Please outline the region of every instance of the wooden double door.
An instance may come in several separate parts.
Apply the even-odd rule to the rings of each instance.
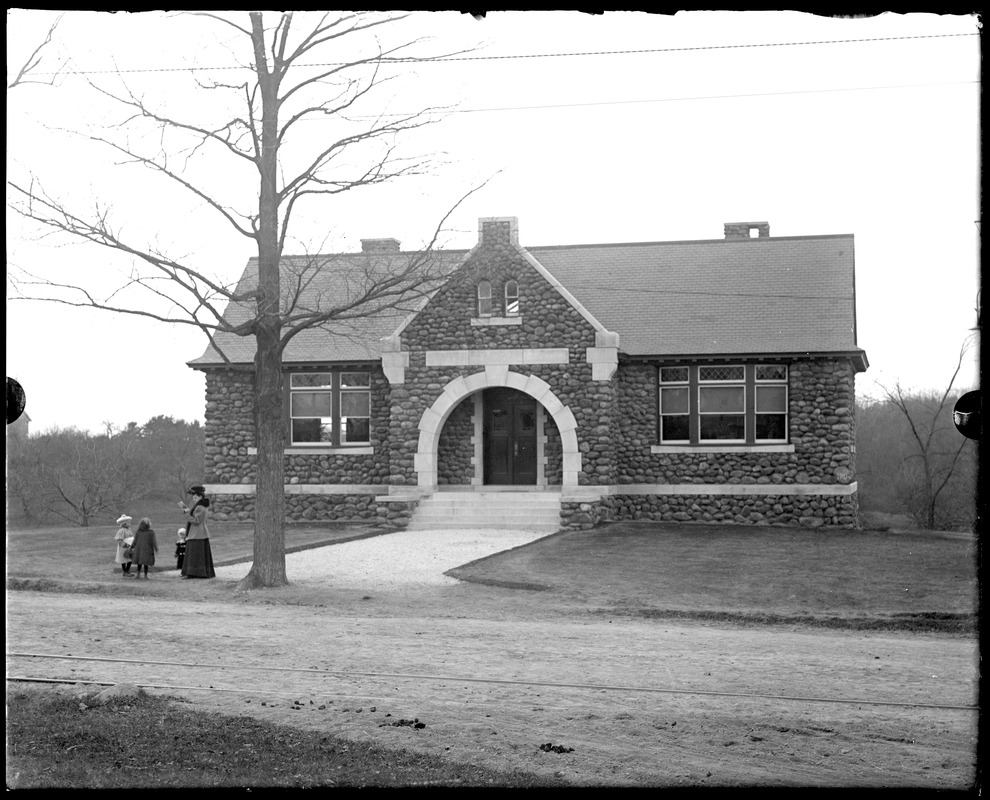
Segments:
[[[537,477],[537,404],[535,399],[517,390],[496,388],[485,390],[483,394],[484,420],[483,426],[484,468],[484,481],[486,485],[535,485]]]

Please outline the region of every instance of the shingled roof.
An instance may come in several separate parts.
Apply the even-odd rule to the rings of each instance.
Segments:
[[[383,338],[392,335],[405,319],[422,305],[423,297],[410,294],[394,306],[371,315],[335,320],[322,326],[303,330],[290,340],[283,353],[282,362],[289,365],[310,363],[375,361],[381,358]],[[293,291],[294,277],[305,274],[306,286],[301,299],[310,307],[328,308],[345,304],[359,292],[369,264],[369,253],[353,253],[310,256],[282,256],[282,297],[288,297]],[[253,363],[256,347],[255,337],[218,332],[214,339],[232,365]],[[468,251],[462,250],[445,250],[431,253],[432,269],[448,274]],[[243,324],[255,314],[254,302],[229,302],[223,318],[232,325]],[[378,269],[387,269],[389,264],[399,269],[414,258],[423,258],[422,252],[396,252],[374,255]],[[258,285],[258,258],[253,258],[248,261],[234,294],[246,294]],[[212,343],[201,356],[187,363],[192,367],[220,366],[226,363]],[[320,268],[308,271],[316,263]]]
[[[620,351],[631,356],[678,356],[863,352],[857,347],[854,295],[854,259],[852,234],[827,236],[738,239],[526,248],[608,329],[620,334]]]
[[[632,357],[688,358],[701,356],[833,354],[853,357],[859,369],[866,369],[866,355],[856,344],[853,235],[740,238],[694,241],[525,247],[605,328],[619,334],[621,354]],[[378,360],[383,338],[393,334],[409,313],[408,306],[326,329],[314,329],[298,334],[285,349],[283,364]],[[309,289],[313,292],[347,292],[347,271],[360,268],[362,253],[320,257],[327,263]],[[220,334],[218,340],[232,363],[251,363],[255,348],[254,338]],[[224,364],[212,346],[188,365],[196,368]],[[237,290],[244,291],[256,284],[257,260],[250,260]],[[235,324],[248,318],[251,307],[231,303],[226,315]],[[468,251],[460,250],[441,253],[448,269],[460,262]],[[299,257],[283,257],[283,270],[290,273],[305,262]],[[396,252],[393,258],[411,258],[416,254]]]

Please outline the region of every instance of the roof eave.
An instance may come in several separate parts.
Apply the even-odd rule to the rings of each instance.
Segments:
[[[865,351],[861,349],[854,350],[832,351],[757,352],[745,353],[684,353],[638,354],[619,353],[622,359],[630,361],[674,362],[685,361],[697,362],[702,361],[748,360],[762,359],[785,360],[828,358],[847,358],[851,360],[857,373],[866,371],[870,365]]]

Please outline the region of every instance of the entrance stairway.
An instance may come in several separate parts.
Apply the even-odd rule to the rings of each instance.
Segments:
[[[506,529],[553,533],[560,529],[560,493],[553,491],[440,491],[421,501],[416,510],[409,525],[409,530],[450,529]]]

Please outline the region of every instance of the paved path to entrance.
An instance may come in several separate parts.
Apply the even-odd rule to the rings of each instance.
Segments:
[[[415,584],[424,585],[452,585],[460,582],[444,575],[445,571],[494,554],[521,546],[545,537],[547,533],[515,530],[485,529],[481,530],[430,530],[398,532],[286,554],[286,569],[295,585],[302,586],[368,589]],[[250,562],[217,568],[217,577],[238,581],[250,570]]]

